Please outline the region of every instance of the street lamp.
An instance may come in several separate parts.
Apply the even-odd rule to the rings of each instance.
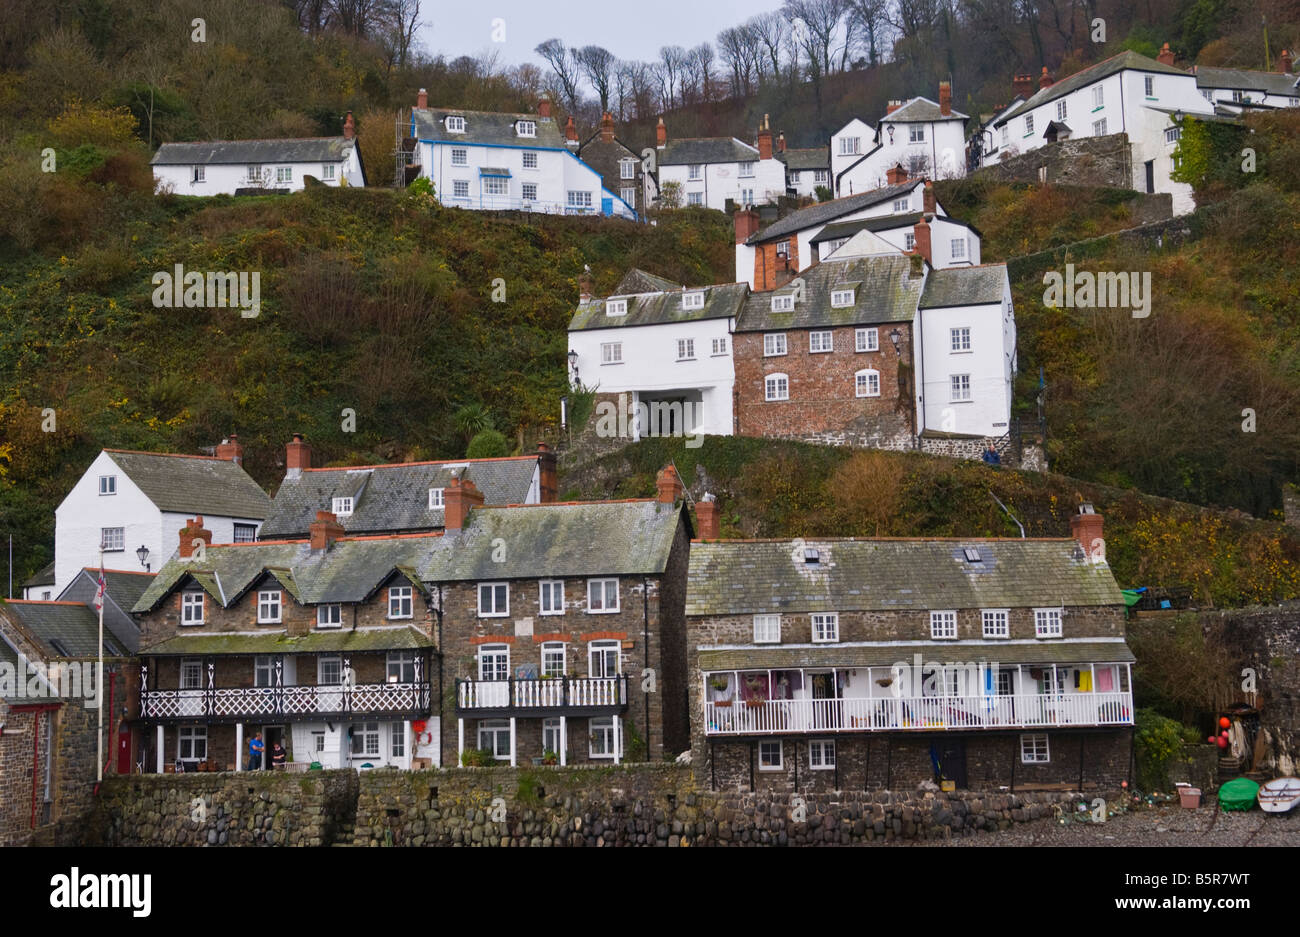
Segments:
[[[578,353],[574,350],[570,350],[567,356],[570,369],[572,382],[576,385],[578,377],[578,370],[577,365]]]
[[[147,572],[152,571],[147,561],[150,554],[149,549],[144,545],[142,545],[135,551],[141,565],[145,568]]]
[[[889,337],[898,356],[901,357],[901,333],[899,329],[895,328],[889,333]]]

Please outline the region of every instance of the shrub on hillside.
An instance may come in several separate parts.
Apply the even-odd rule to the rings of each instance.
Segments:
[[[508,442],[503,434],[493,429],[489,429],[479,433],[470,441],[466,453],[466,458],[472,459],[493,458],[503,457],[509,455],[510,451]]]

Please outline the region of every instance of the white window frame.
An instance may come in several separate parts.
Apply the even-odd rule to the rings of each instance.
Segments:
[[[276,181],[277,185],[283,183],[293,184],[293,171],[291,166],[278,166],[276,169]]]
[[[204,625],[205,597],[205,592],[191,590],[182,593],[181,612],[181,626],[187,626]]]
[[[492,751],[494,760],[501,761],[510,761],[510,720],[484,720],[479,722],[477,729],[478,748]],[[500,748],[504,744],[504,752],[500,754]]]
[[[694,343],[693,338],[677,339],[677,360],[682,361],[695,360]]]
[[[560,579],[554,580],[540,580],[539,585],[539,615],[565,615],[564,580]]]
[[[705,304],[705,295],[703,291],[697,290],[693,291],[687,291],[682,294],[682,309],[687,310],[695,310],[702,309]]]
[[[489,196],[500,197],[509,195],[509,179],[498,176],[486,176],[482,178],[483,194]]]
[[[501,617],[509,617],[509,583],[504,581],[479,582],[477,586],[478,617],[484,618]],[[488,605],[484,603],[485,595],[489,597]]]
[[[537,201],[537,183],[533,182],[523,182],[521,185],[521,195],[522,201],[527,202]]]
[[[562,641],[550,641],[543,643],[540,650],[541,661],[540,676],[561,677],[567,675],[567,644]]]
[[[323,655],[317,658],[317,686],[342,686],[345,681],[345,676],[341,655]]]
[[[611,299],[606,301],[606,307],[605,311],[607,316],[623,316],[627,314],[627,299]]]
[[[982,609],[981,613],[982,627],[982,637],[986,639],[1009,639],[1009,609]]]
[[[560,717],[550,717],[543,720],[542,744],[544,753],[548,752],[558,754],[562,743],[560,734],[561,722]]]
[[[206,725],[196,725],[192,726],[177,726],[177,761],[188,761],[201,762],[207,760],[208,738]],[[183,754],[188,742],[189,756]],[[201,743],[202,753],[197,752]]]
[[[1154,87],[1154,75],[1143,75],[1144,81],[1144,96],[1148,98],[1155,98]]]
[[[1064,97],[1056,102],[1056,113],[1058,121],[1066,121],[1068,112],[1067,100]]]
[[[182,690],[203,690],[203,674],[204,670],[202,658],[194,657],[187,657],[180,660],[178,686]]]
[[[909,126],[909,144],[925,143],[925,138],[924,125],[914,123]]]
[[[621,644],[618,640],[603,639],[590,642],[588,646],[588,675],[592,678],[609,678],[622,674]]]
[[[746,161],[738,163],[738,178],[754,178],[756,163],[752,161]]]
[[[1063,610],[1060,606],[1052,608],[1034,608],[1035,638],[1056,638],[1063,637]]]
[[[907,232],[905,235],[905,250],[910,251],[915,250],[915,236],[914,232]]]
[[[331,512],[339,518],[350,516],[354,511],[354,498],[349,496],[344,497],[333,497],[331,503]]]
[[[254,688],[270,688],[274,687],[275,671],[275,660],[273,655],[257,655],[254,659]]]
[[[529,120],[519,120],[516,125],[516,131],[518,136],[523,137],[536,138],[536,122]]]
[[[840,289],[831,291],[831,304],[832,308],[847,308],[855,305],[855,290],[851,289]]]
[[[784,356],[788,354],[788,348],[787,337],[785,333],[765,333],[763,337],[763,357]]]
[[[702,206],[704,203],[703,198],[703,194],[699,192],[689,192],[687,196],[687,204],[690,206]]]
[[[1050,763],[1050,749],[1048,733],[1026,733],[1020,735],[1021,763],[1026,764],[1045,764]]]
[[[897,199],[893,202],[892,209],[893,213],[904,213],[910,210],[910,198],[904,198]]]
[[[829,353],[833,352],[833,331],[829,330],[815,330],[809,332],[809,353],[814,354]]]
[[[621,599],[619,581],[616,577],[587,579],[587,613],[592,614],[612,614],[621,611]],[[609,595],[607,587],[613,583],[613,606],[609,605]],[[593,603],[593,590],[598,588],[600,592],[597,601]]]
[[[116,479],[116,475],[101,475],[98,480],[99,492],[99,496],[113,496],[117,494]]]
[[[966,259],[966,242],[965,238],[952,238],[950,245],[951,255],[954,260],[961,259]]]
[[[631,207],[635,207],[636,203],[636,197],[637,189],[634,187],[624,187],[620,189],[620,195],[623,201]]]
[[[125,549],[124,527],[106,527],[101,529],[101,544],[105,552],[123,552]]]
[[[283,594],[281,590],[259,590],[257,601],[257,624],[278,624],[283,622]]]
[[[233,525],[233,543],[251,543],[256,541],[257,529],[257,525],[244,523],[235,522]]]
[[[465,133],[465,119],[463,116],[449,115],[445,119],[444,124],[445,128],[448,133]]]
[[[855,351],[860,353],[863,352],[874,352],[879,350],[879,331],[877,327],[872,327],[868,328],[859,328],[855,330]]]
[[[930,621],[931,639],[936,640],[956,640],[958,636],[957,615],[956,610],[931,610],[930,615]]]
[[[509,644],[483,644],[478,647],[477,659],[478,667],[478,679],[482,682],[500,682],[508,680],[510,676],[510,653],[511,649]]]
[[[453,198],[468,200],[470,197],[469,184],[469,180],[453,180]]]
[[[322,164],[322,179],[326,181],[333,181],[336,176],[336,165],[332,163]]]
[[[416,662],[416,652],[411,650],[395,650],[387,652],[385,663],[385,681],[389,684],[415,684]],[[409,675],[410,679],[402,679]],[[395,675],[397,679],[393,679]]]
[[[201,165],[194,165],[192,168],[192,183],[196,184],[205,182],[205,166]]]
[[[758,765],[759,771],[784,771],[783,756],[783,744],[781,739],[765,739],[758,742]]]
[[[388,591],[388,619],[396,620],[413,618],[413,600],[414,590],[412,585],[390,587]]]
[[[753,619],[753,642],[757,644],[766,643],[781,643],[781,614],[754,614]]]
[[[813,643],[834,643],[839,642],[838,613],[812,613],[810,617],[811,639]]]
[[[248,164],[246,167],[246,177],[245,181],[250,182],[259,182],[263,179],[262,164]]]
[[[461,147],[455,147],[451,149],[450,165],[457,167],[468,166],[468,152],[467,148]]]
[[[728,352],[728,341],[726,337],[717,337],[712,339],[711,346],[711,355],[716,356],[726,355]]]
[[[857,371],[854,376],[855,386],[855,396],[859,398],[881,397],[880,373],[875,369],[868,368]],[[874,378],[874,390],[871,384]]]
[[[430,510],[445,509],[445,488],[441,487],[431,487],[428,491],[428,506]]]
[[[636,166],[639,161],[632,158],[624,158],[620,160],[620,180],[634,180],[636,177]]]
[[[809,741],[809,770],[834,770],[836,766],[835,754],[835,741],[831,739],[817,739]]]
[[[1102,136],[1107,134],[1107,120],[1105,117],[1093,122],[1093,136]]]
[[[826,183],[828,179],[829,170],[814,170],[814,184],[821,183]]]
[[[529,170],[534,170],[538,169],[538,155],[536,151],[526,150],[521,155],[521,163],[522,169]]]
[[[614,721],[618,716],[591,718],[589,722],[589,759],[614,759],[621,756],[621,751],[617,751],[620,736],[615,732]]]
[[[790,312],[794,310],[795,306],[794,294],[788,293],[786,294],[774,295],[771,299],[771,311],[776,312]]]
[[[602,365],[613,365],[623,363],[622,350],[623,342],[601,343]]]
[[[584,209],[588,209],[592,208],[592,193],[587,190],[568,190],[566,197],[566,204],[568,208]]]
[[[1033,114],[1025,115],[1024,122],[1025,120],[1025,134],[1028,135],[1032,134],[1034,129]]]
[[[780,372],[766,374],[764,380],[764,400],[771,402],[789,400],[789,379],[787,374]]]
[[[1104,106],[1104,86],[1099,84],[1092,87],[1092,101],[1094,110],[1098,109]]]
[[[966,402],[972,400],[970,374],[950,374],[950,402]]]
[[[330,630],[342,628],[342,605],[338,603],[325,603],[317,606],[317,615],[316,628],[320,630]]]
[[[689,164],[688,169],[688,181],[700,181],[703,177],[703,164]]]
[[[950,329],[950,351],[953,353],[966,353],[971,352],[970,327],[954,327]]]
[[[860,137],[839,137],[839,155],[844,156],[860,154]]]
[[[405,723],[400,721],[390,722],[390,747],[389,754],[390,758],[404,758],[406,754],[406,746],[407,740]]]
[[[1164,140],[1167,145],[1172,145],[1178,142],[1181,136],[1181,127],[1167,127],[1164,132]]]

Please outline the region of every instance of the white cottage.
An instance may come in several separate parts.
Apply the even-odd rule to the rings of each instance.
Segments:
[[[659,189],[661,194],[668,183],[680,184],[682,205],[706,207],[726,211],[728,202],[741,207],[773,202],[786,193],[786,165],[775,155],[773,135],[765,114],[764,125],[758,131],[756,147],[732,137],[714,138],[687,138],[669,141],[666,127],[661,117],[657,127],[657,156]]]
[[[1300,76],[1291,73],[1292,60],[1289,52],[1284,49],[1279,58],[1279,71],[1271,72],[1243,69],[1193,66],[1192,71],[1196,78],[1197,88],[1205,99],[1231,113],[1239,113],[1249,110],[1300,106]]]
[[[968,116],[951,108],[951,83],[940,82],[938,103],[923,97],[915,97],[905,102],[891,102],[885,115],[877,126],[868,149],[855,159],[842,156],[834,173],[835,193],[841,197],[878,188],[887,184],[887,173],[896,166],[901,166],[909,175],[943,179],[963,177],[966,172],[965,145],[965,126]],[[856,138],[842,130],[836,137],[841,140],[851,140]]]

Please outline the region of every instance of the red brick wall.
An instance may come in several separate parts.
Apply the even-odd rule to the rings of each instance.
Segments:
[[[754,290],[768,290],[775,289],[791,280],[798,272],[798,253],[799,249],[797,235],[792,234],[788,239],[789,247],[788,256],[782,257],[777,254],[778,245],[785,239],[779,239],[756,245],[754,255]]]

